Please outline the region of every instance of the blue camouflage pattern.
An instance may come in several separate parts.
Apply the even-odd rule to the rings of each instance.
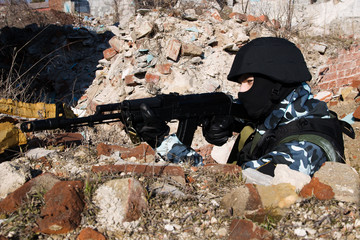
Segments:
[[[301,118],[330,118],[330,114],[328,109],[326,103],[313,98],[309,84],[304,83],[288,95],[270,114],[265,120],[264,123],[256,127],[256,131],[262,136],[267,130],[274,129],[278,126],[285,125]],[[316,172],[327,159],[324,151],[318,145],[305,141],[293,141],[278,145],[270,152],[261,157],[262,158],[252,160],[245,163],[241,166],[243,169],[250,168],[256,169],[271,161],[275,164],[287,164],[290,168],[311,176]]]

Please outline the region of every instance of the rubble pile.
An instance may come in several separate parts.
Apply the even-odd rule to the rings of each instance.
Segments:
[[[345,153],[350,160],[348,164],[327,162],[312,178],[292,170],[285,166],[278,165],[273,178],[251,170],[242,170],[238,165],[222,164],[227,147],[217,148],[205,142],[200,132],[196,133],[193,146],[204,158],[205,167],[195,167],[185,164],[177,165],[162,161],[146,143],[135,146],[131,144],[120,122],[81,129],[79,133],[56,131],[27,134],[28,145],[24,152],[0,165],[0,239],[45,239],[244,239],[247,235],[254,239],[295,239],[314,238],[325,239],[360,238],[359,212],[358,208],[360,183],[358,158],[360,150],[355,145]],[[79,98],[72,96],[68,102],[74,102],[73,111],[80,116],[92,115],[98,105],[174,92],[183,94],[221,91],[236,97],[237,91],[235,84],[225,80],[235,53],[243,44],[254,38],[264,36],[274,36],[280,26],[265,16],[256,17],[233,12],[225,17],[216,10],[209,10],[200,15],[193,9],[187,9],[181,16],[175,17],[160,11],[140,11],[125,29],[114,25],[104,26],[105,35],[97,35],[86,27],[75,29],[71,26],[66,33],[57,27],[35,46],[27,50],[27,54],[35,54],[57,44],[62,46],[57,64],[49,65],[44,73],[45,85],[51,83],[58,101],[62,93],[77,92]],[[344,139],[348,147],[359,139],[358,89],[350,87],[323,99],[356,129],[357,140]],[[316,50],[316,42],[312,47],[300,38],[293,39],[304,52],[310,69],[316,80],[317,68],[325,62],[327,57],[324,49]],[[172,132],[176,130],[176,123],[170,123]],[[320,92],[316,97],[323,98],[324,94]]]

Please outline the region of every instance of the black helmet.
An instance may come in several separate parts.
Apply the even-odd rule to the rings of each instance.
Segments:
[[[291,42],[283,38],[267,37],[255,39],[241,47],[237,53],[232,65],[230,72],[226,79],[232,81],[236,81],[239,76],[246,73],[265,75],[277,82],[284,84],[295,84],[311,80],[311,76],[301,51]]]

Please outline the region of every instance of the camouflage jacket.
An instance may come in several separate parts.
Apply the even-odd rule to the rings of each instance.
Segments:
[[[327,159],[324,151],[318,146],[312,143],[305,141],[291,141],[275,146],[272,151],[267,153],[258,159],[250,160],[241,165],[243,169],[250,168],[256,169],[271,161],[275,164],[287,164],[291,169],[299,171],[308,175],[313,175]],[[278,126],[286,125],[287,124],[302,117],[307,118],[330,118],[330,114],[325,102],[314,99],[310,91],[310,86],[305,83],[296,89],[283,100],[279,104],[265,120],[265,122],[256,127],[256,131],[262,136],[268,129],[274,129]]]

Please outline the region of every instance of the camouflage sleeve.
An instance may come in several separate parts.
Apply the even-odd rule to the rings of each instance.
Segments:
[[[292,169],[304,173],[311,176],[320,168],[323,163],[327,160],[325,152],[318,146],[312,143],[305,141],[295,141],[278,145],[273,151],[268,153],[257,160],[250,161],[245,163],[242,167],[243,169],[248,168],[252,168],[256,169],[272,160],[276,164],[284,164],[288,165]]]

